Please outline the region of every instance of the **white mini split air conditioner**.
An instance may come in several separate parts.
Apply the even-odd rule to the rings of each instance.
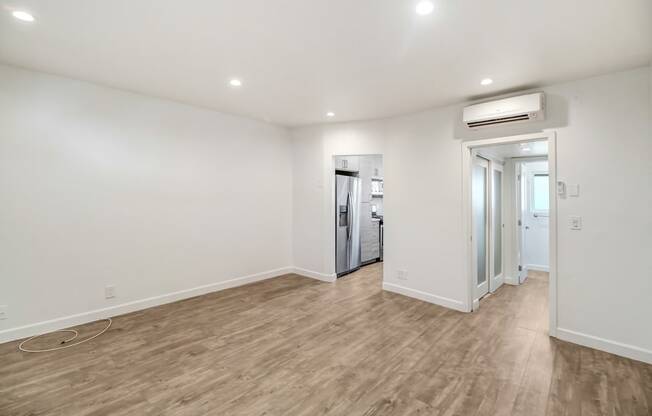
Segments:
[[[476,129],[493,126],[532,121],[540,121],[545,119],[545,96],[543,92],[528,94],[471,105],[464,108],[463,113],[463,120],[466,126],[471,129]]]

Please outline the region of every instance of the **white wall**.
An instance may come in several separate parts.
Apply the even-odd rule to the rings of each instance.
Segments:
[[[568,126],[558,132],[558,179],[570,184],[580,184],[580,197],[558,200],[559,225],[558,266],[558,333],[562,338],[603,346],[607,341],[616,352],[627,353],[652,363],[652,332],[645,317],[652,317],[652,264],[644,261],[652,251],[652,218],[649,214],[652,206],[652,164],[649,157],[652,152],[652,131],[650,127],[650,86],[649,67],[554,87],[549,92],[565,96],[569,104]],[[569,230],[568,217],[579,214],[583,219],[583,231]]]
[[[293,191],[296,195],[293,200],[293,241],[294,265],[307,275],[331,281],[335,275],[334,213],[334,155],[382,154],[384,149],[384,132],[380,122],[305,127],[291,131],[294,138],[293,151]],[[387,204],[383,207],[387,216]],[[385,192],[387,192],[387,182],[385,182]]]
[[[0,341],[88,319],[142,307],[288,271],[292,263],[291,242],[292,200],[291,141],[286,129],[259,122],[35,72],[0,65],[0,305],[8,305],[8,319],[0,321]],[[15,331],[19,327],[78,314],[85,316]],[[116,285],[117,299],[104,300],[104,285]],[[87,313],[134,302],[107,312]],[[229,280],[254,275],[249,279],[233,282]],[[175,293],[199,287],[197,291]]]
[[[97,316],[187,295],[222,287],[238,276],[265,277],[290,270],[291,265],[314,273],[313,277],[331,278],[334,271],[332,155],[341,154],[384,154],[385,179],[385,288],[458,309],[467,309],[462,226],[461,141],[547,130],[558,132],[558,178],[581,186],[581,197],[559,200],[558,335],[563,338],[652,362],[652,332],[643,327],[642,317],[652,316],[652,266],[645,260],[652,250],[652,219],[648,213],[652,202],[652,162],[651,96],[652,70],[648,67],[544,88],[548,98],[548,118],[545,122],[477,132],[465,131],[460,121],[461,104],[378,121],[306,127],[292,131],[291,143],[284,128],[61,78],[0,66],[0,305],[9,305],[8,319],[0,322],[0,340],[62,325],[62,321],[15,331],[22,326],[73,315],[82,322],[91,310]],[[568,230],[567,217],[581,214],[585,228],[580,232]],[[107,302],[102,294],[106,284],[116,285],[118,297]],[[407,270],[407,280],[396,280],[396,270]]]
[[[326,163],[335,151],[346,153],[383,153],[385,165],[385,249],[384,280],[387,288],[447,306],[467,309],[461,210],[462,169],[460,141],[528,133],[545,130],[557,131],[558,179],[581,185],[580,198],[559,200],[558,297],[558,336],[563,338],[652,362],[652,332],[641,326],[641,317],[652,316],[652,265],[643,261],[652,251],[652,220],[648,212],[652,204],[652,165],[648,156],[652,153],[650,96],[651,70],[646,67],[633,70],[543,88],[548,98],[548,120],[537,123],[471,132],[463,127],[460,117],[461,104],[411,115],[369,122],[318,126],[294,130],[295,191],[301,184],[302,193],[295,192],[294,209],[295,226],[294,230],[295,264],[304,264],[321,273],[332,273],[332,217],[328,211],[333,197],[325,176],[331,175]],[[568,230],[567,220],[570,215],[582,215],[585,228],[580,232]],[[319,210],[320,205],[323,216],[319,222],[309,222],[303,207]],[[408,280],[396,280],[396,271],[400,269],[408,271]],[[323,164],[296,163],[305,157]],[[307,254],[296,247],[311,247]],[[313,178],[313,183],[298,176]],[[302,227],[297,226],[297,219],[302,219]]]
[[[459,141],[453,140],[453,122],[456,112],[452,108],[442,111],[430,111],[404,117],[369,122],[336,124],[293,129],[294,143],[294,257],[296,266],[329,276],[334,273],[333,210],[333,156],[340,154],[383,154],[384,188],[385,256],[384,260],[385,280],[388,290],[410,290],[413,296],[435,297],[438,302],[457,309],[463,309],[464,284],[455,278],[463,261],[462,253],[463,241],[461,234],[461,186],[441,186],[458,180],[461,185],[461,154]],[[408,281],[396,280],[396,270],[407,270]],[[440,260],[435,264],[431,263],[433,258]],[[315,212],[321,212],[319,219]]]
[[[385,158],[385,208],[386,212],[384,282],[385,288],[460,310],[465,310],[466,284],[460,273],[464,260],[463,255],[464,239],[461,232],[462,228],[461,148],[459,142],[454,139],[452,122],[457,116],[457,110],[451,107],[395,119],[387,123],[387,138]],[[397,280],[397,270],[407,271],[407,280]]]

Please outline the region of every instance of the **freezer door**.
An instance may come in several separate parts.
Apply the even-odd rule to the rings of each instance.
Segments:
[[[350,218],[350,229],[349,244],[350,248],[349,261],[349,270],[353,270],[359,268],[361,264],[361,249],[360,226],[361,196],[361,182],[360,178],[354,177],[349,177],[349,190],[350,209],[351,213]]]

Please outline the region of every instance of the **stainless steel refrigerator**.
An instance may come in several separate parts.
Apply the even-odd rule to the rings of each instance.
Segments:
[[[360,221],[360,206],[361,192],[360,179],[357,177],[336,174],[336,216],[335,221],[336,225],[335,229],[336,235],[336,273],[338,277],[356,270],[361,266]]]

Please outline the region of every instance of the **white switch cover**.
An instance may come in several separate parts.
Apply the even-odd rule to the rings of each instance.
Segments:
[[[105,297],[106,299],[110,299],[115,298],[116,294],[115,293],[115,286],[106,286],[105,289]]]
[[[403,270],[397,270],[397,279],[400,280],[407,280],[407,271]]]
[[[577,184],[569,184],[567,188],[569,198],[570,197],[579,197],[580,190],[579,189],[579,185]]]
[[[570,229],[573,230],[581,230],[582,228],[582,218],[578,216],[570,216],[569,219]]]
[[[6,305],[0,305],[0,320],[4,320],[8,318],[7,314],[8,312],[8,306]]]

